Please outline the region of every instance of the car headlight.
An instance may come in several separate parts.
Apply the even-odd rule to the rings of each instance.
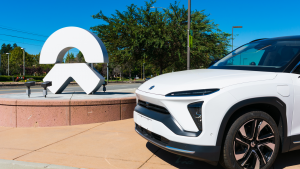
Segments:
[[[188,105],[188,109],[195,123],[199,130],[200,131],[202,131],[202,109],[203,101],[200,102],[192,103]]]
[[[164,96],[171,97],[175,97],[186,96],[184,97],[191,96],[202,96],[211,94],[215,92],[219,91],[219,89],[205,89],[201,90],[193,90],[187,91],[173,92],[166,95]]]

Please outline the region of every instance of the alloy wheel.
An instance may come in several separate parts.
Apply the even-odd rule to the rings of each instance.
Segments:
[[[275,147],[275,137],[274,132],[272,128],[265,120],[259,119],[252,119],[243,124],[236,133],[233,144],[233,149],[235,158],[239,165],[243,168],[249,169],[251,168],[258,169],[263,167],[269,162],[272,157],[274,153]]]

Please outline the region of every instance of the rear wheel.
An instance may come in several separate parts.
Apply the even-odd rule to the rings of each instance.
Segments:
[[[264,112],[260,111],[252,111],[245,114],[240,117],[234,122],[230,128],[225,140],[223,150],[223,164],[225,168],[232,169],[239,169],[243,168],[250,169],[266,169],[271,167],[274,162],[276,157],[278,153],[280,143],[279,134],[276,123],[271,116]]]

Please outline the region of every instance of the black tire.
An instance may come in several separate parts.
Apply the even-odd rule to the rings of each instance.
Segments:
[[[272,117],[266,113],[262,111],[249,111],[240,117],[233,123],[228,132],[225,140],[221,159],[221,163],[224,168],[231,169],[238,169],[251,168],[255,169],[259,168],[266,169],[270,168],[274,162],[277,156],[279,150],[280,144],[280,139],[278,129],[276,124]]]

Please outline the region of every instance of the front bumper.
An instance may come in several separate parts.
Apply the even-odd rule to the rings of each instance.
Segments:
[[[163,149],[172,153],[187,157],[198,160],[203,161],[215,166],[218,164],[221,147],[219,146],[203,146],[187,144],[180,143],[172,141],[169,140],[163,137],[144,128],[136,124],[135,131],[140,135],[151,143]]]

